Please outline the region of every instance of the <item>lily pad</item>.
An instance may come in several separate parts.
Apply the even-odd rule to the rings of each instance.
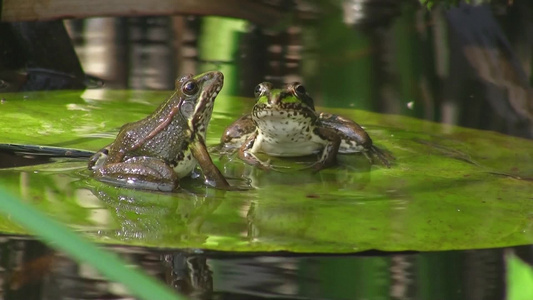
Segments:
[[[220,157],[213,155],[215,162],[233,184],[249,186],[248,191],[220,191],[204,187],[199,179],[183,179],[181,189],[173,193],[157,193],[113,187],[90,178],[84,159],[56,159],[51,163],[0,170],[4,188],[53,217],[84,233],[96,242],[178,248],[197,248],[238,251],[282,251],[343,253],[375,249],[387,251],[417,250],[424,251],[489,248],[528,244],[533,243],[533,142],[492,132],[468,129],[399,116],[377,114],[364,111],[318,108],[322,110],[352,118],[365,127],[377,146],[390,152],[397,158],[390,169],[379,165],[371,165],[362,155],[339,155],[339,165],[316,173],[302,167],[303,160],[276,159],[273,163],[288,167],[285,172],[265,172],[245,165],[234,157]],[[38,144],[95,151],[110,142],[122,124],[142,118],[164,100],[168,92],[89,91],[83,94],[72,92],[51,92],[2,95],[7,100],[1,105],[3,134],[0,143]],[[208,133],[208,144],[215,145],[225,126],[250,109],[254,101],[220,95],[217,100],[213,117]],[[26,233],[7,218],[0,218],[0,230],[9,233]]]

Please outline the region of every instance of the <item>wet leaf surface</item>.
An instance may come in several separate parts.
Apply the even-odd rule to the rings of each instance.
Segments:
[[[396,158],[391,169],[371,164],[362,155],[339,155],[339,166],[314,173],[301,167],[310,162],[302,160],[273,159],[274,164],[285,167],[283,172],[266,172],[246,166],[236,158],[212,156],[232,184],[248,188],[242,191],[220,191],[203,187],[201,179],[184,179],[180,190],[173,193],[157,193],[113,187],[92,179],[83,160],[53,158],[51,163],[0,170],[3,186],[15,195],[98,242],[178,248],[200,248],[239,251],[352,252],[374,249],[389,251],[413,250],[424,251],[489,248],[533,243],[533,142],[500,134],[445,125],[400,116],[384,115],[360,111],[318,108],[351,118],[365,127],[377,146],[391,152]],[[69,92],[10,94],[3,95],[1,126],[3,130],[0,142],[64,147],[95,151],[110,142],[122,124],[142,118],[168,96],[167,92],[93,91],[83,93]],[[253,100],[219,96],[208,134],[208,144],[215,145],[225,126],[251,108]],[[25,232],[3,216],[0,220],[0,230],[7,233],[21,233]]]

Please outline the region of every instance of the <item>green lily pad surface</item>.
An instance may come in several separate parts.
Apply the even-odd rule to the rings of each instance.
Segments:
[[[273,159],[273,163],[279,165],[283,172],[265,172],[245,165],[233,156],[221,157],[213,152],[215,162],[233,185],[248,188],[241,191],[221,191],[204,187],[201,179],[183,179],[181,190],[171,193],[158,193],[114,187],[91,178],[84,159],[52,159],[50,163],[21,167],[0,169],[1,185],[10,192],[97,242],[176,248],[199,248],[230,251],[278,251],[339,253],[369,250],[399,251],[408,250],[427,251],[500,247],[533,243],[533,141],[482,131],[439,124],[401,116],[384,115],[360,111],[320,108],[318,109],[351,118],[364,126],[377,146],[393,154],[396,159],[390,169],[379,164],[371,165],[363,155],[339,155],[339,166],[316,172],[305,168],[306,161]],[[121,125],[144,117],[168,96],[168,92],[103,91],[90,90],[85,92],[58,92],[11,94],[3,94],[0,143],[43,145],[95,151],[112,141]],[[225,97],[221,95],[217,101],[208,134],[208,144],[215,146],[225,127],[242,114],[248,112],[253,104],[253,100]],[[0,231],[8,233],[26,233],[6,216],[0,219]]]

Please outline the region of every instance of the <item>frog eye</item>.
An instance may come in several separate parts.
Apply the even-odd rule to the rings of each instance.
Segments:
[[[188,95],[194,95],[198,90],[198,85],[195,81],[191,80],[190,80],[183,84],[182,89],[183,93],[187,94]]]
[[[294,89],[296,93],[300,95],[304,95],[306,94],[306,90],[304,86],[302,84],[296,83],[295,83]]]
[[[264,95],[265,93],[271,89],[271,84],[267,82],[264,82],[257,85],[254,90],[254,96],[257,98]]]
[[[310,108],[313,110],[315,109],[314,106],[314,102],[312,98],[308,95],[306,90],[304,86],[302,84],[295,82],[288,88],[292,88],[293,94],[297,97]]]
[[[261,85],[257,85],[254,90],[254,96],[257,97],[259,96],[262,90]]]

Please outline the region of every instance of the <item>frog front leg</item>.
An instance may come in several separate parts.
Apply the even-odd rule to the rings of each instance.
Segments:
[[[226,128],[221,138],[221,142],[223,146],[241,145],[256,129],[255,125],[250,114],[241,117]]]
[[[165,191],[173,191],[178,185],[178,179],[177,175],[171,167],[163,160],[156,158],[142,156],[138,157],[133,157],[128,159],[123,162],[105,164],[99,167],[94,168],[94,174],[102,181],[106,181],[116,185],[143,189]]]
[[[205,178],[205,182],[209,185],[222,189],[228,189],[232,188],[220,171],[213,162],[207,150],[207,147],[203,138],[200,134],[197,134],[195,140],[191,145],[191,153],[196,159],[201,168]]]
[[[334,165],[336,162],[336,157],[341,143],[341,139],[339,135],[333,130],[329,128],[317,128],[315,133],[319,136],[326,141],[321,153],[319,160],[312,165],[313,168],[318,171],[324,168]]]
[[[261,161],[254,153],[256,153],[259,151],[262,141],[262,135],[259,135],[257,131],[248,137],[248,138],[242,145],[239,149],[238,153],[238,157],[246,163],[250,165],[259,167],[260,169],[267,170],[271,169],[270,163]]]

